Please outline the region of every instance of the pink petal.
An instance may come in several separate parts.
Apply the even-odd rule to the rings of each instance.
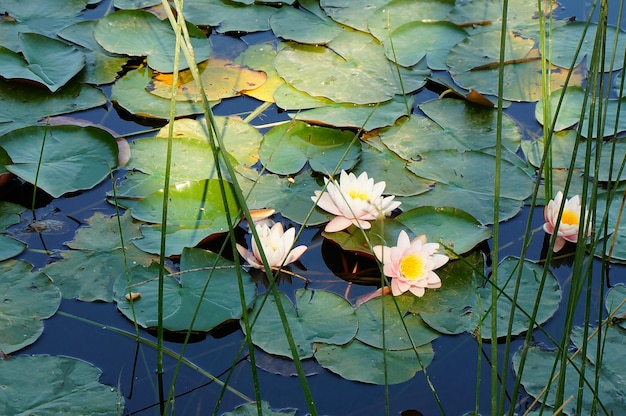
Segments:
[[[329,232],[336,232],[341,231],[347,228],[352,225],[352,221],[345,217],[341,216],[337,216],[331,220],[325,227],[324,231]]]

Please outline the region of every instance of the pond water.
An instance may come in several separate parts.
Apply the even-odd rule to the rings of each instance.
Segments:
[[[410,380],[388,387],[347,380],[327,370],[311,359],[303,362],[318,414],[339,415],[426,415],[437,414],[460,415],[478,408],[486,415],[491,406],[491,345],[485,341],[481,352],[475,338],[467,332],[459,335],[442,335],[432,342],[435,360],[427,367],[428,380],[421,371]],[[45,321],[43,335],[34,343],[14,355],[55,355],[81,358],[102,370],[101,383],[119,387],[124,396],[124,415],[159,415],[159,395],[156,378],[156,354],[153,348],[139,343],[118,331],[134,334],[134,325],[119,312],[114,303],[91,302],[63,299],[57,313]],[[15,258],[26,260],[37,268],[59,259],[66,245],[95,213],[115,214],[115,207],[105,201],[112,188],[108,179],[91,189],[55,198],[38,194],[35,224],[29,210],[22,214],[21,222],[8,228],[7,234],[26,243],[29,248]],[[185,359],[207,372],[221,378],[234,368],[228,384],[249,398],[254,398],[254,387],[251,380],[250,362],[244,357],[233,363],[234,354],[244,339],[238,323],[231,323],[205,334],[196,334],[184,348]],[[306,269],[300,270],[295,264],[292,269],[311,281],[309,287],[347,295],[351,302],[373,290],[372,286],[351,284],[337,276],[349,274],[354,255],[346,254],[346,259],[337,260],[338,247],[321,236],[321,227],[307,227],[297,241],[310,247],[299,260]],[[256,355],[261,396],[275,409],[297,409],[297,415],[307,414],[307,405],[291,361],[270,355],[257,348]],[[176,377],[173,413],[181,415],[208,414],[214,412],[221,387],[194,369],[182,365]],[[75,118],[86,119],[109,128],[130,140],[154,136],[153,126],[147,125],[147,120],[134,117],[108,102],[105,106],[72,114]],[[519,255],[529,210],[525,208],[512,220],[501,223],[499,258]],[[515,103],[506,112],[520,125],[525,140],[541,137],[541,126],[534,120],[534,103]],[[15,180],[0,190],[0,200],[9,200],[29,208],[33,190],[31,185]],[[224,101],[213,108],[216,115],[246,114],[257,108],[260,102],[247,96]],[[534,212],[531,228],[537,231],[526,252],[533,259],[545,258],[542,206]],[[562,298],[566,299],[571,277],[571,257],[554,261],[552,270],[563,289]],[[585,19],[592,2],[564,1],[557,15]],[[243,44],[224,35],[214,35],[214,47],[225,55],[237,55]],[[561,309],[542,327],[557,340],[561,336],[565,311]],[[230,411],[247,400],[226,391],[216,414]],[[272,107],[264,112],[263,124],[289,119],[286,113]],[[415,95],[416,103],[437,99],[439,92],[424,87]],[[86,19],[100,18],[111,6],[108,1],[84,13]],[[174,374],[177,361],[166,355],[164,379],[167,387]],[[243,41],[252,44],[274,39],[272,34],[265,32],[241,37]],[[304,281],[294,278],[280,283],[280,288],[289,293],[305,286]],[[611,266],[611,284],[626,282],[623,266]],[[177,353],[183,348],[178,336],[169,334],[164,346]],[[127,171],[120,169],[113,173],[116,184],[123,181]],[[140,330],[143,338],[156,343],[155,332]],[[511,351],[518,349],[524,342],[523,336],[512,340]],[[594,260],[594,276],[601,276],[600,261]],[[537,333],[532,341],[548,342],[544,335]],[[591,310],[598,309],[599,297],[593,296]],[[372,260],[361,260],[365,267],[376,267]],[[580,308],[575,319],[579,324],[584,321]],[[498,362],[508,360],[501,347]],[[514,377],[508,376],[505,383],[512,389]],[[102,89],[110,98],[111,88],[105,85]],[[429,382],[434,386],[437,398],[432,394]],[[521,399],[531,402],[532,398],[522,395]],[[388,393],[389,409],[384,403]],[[294,223],[278,215],[287,224]],[[491,239],[484,249],[491,249]],[[475,388],[480,379],[478,394]]]

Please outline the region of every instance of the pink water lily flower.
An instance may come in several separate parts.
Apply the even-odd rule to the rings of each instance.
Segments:
[[[295,236],[295,228],[291,228],[284,232],[282,223],[275,223],[271,228],[265,223],[260,223],[255,226],[264,252],[270,268],[275,269],[285,266],[297,260],[306,250],[308,246],[302,245],[293,248]],[[259,250],[253,237],[251,245],[253,251],[249,251],[244,247],[239,244],[235,244],[239,253],[251,267],[259,269],[264,269],[262,258]]]
[[[432,271],[446,264],[449,260],[448,256],[438,253],[440,247],[438,243],[428,243],[425,234],[411,240],[403,229],[398,236],[397,246],[391,247],[379,245],[373,247],[374,254],[383,264],[383,271],[386,276],[391,277],[391,290],[394,297],[408,291],[419,297],[423,296],[426,289],[435,289],[441,287],[441,281],[438,275]]]
[[[565,201],[561,218],[557,232],[557,235],[553,249],[554,253],[560,251],[564,246],[567,241],[576,243],[578,239],[579,226],[588,224],[589,214],[585,209],[585,216],[581,224],[581,205],[579,195],[575,196]],[[543,228],[546,233],[551,234],[555,233],[555,227],[563,199],[563,194],[560,190],[554,199],[549,201],[544,210],[544,218],[545,222]],[[591,227],[590,226],[588,232],[588,238],[591,234]]]
[[[336,216],[325,227],[326,232],[336,232],[347,228],[352,224],[363,229],[371,228],[369,221],[390,215],[401,203],[393,200],[394,196],[383,197],[382,194],[386,185],[384,181],[374,183],[374,178],[369,178],[366,172],[361,173],[358,177],[352,173],[347,173],[341,170],[339,183],[325,178],[326,192],[316,191],[311,198],[320,208]]]

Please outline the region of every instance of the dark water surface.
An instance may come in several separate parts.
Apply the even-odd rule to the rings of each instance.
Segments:
[[[112,331],[112,327],[134,334],[133,324],[118,313],[114,303],[91,303],[63,300],[58,314],[45,321],[45,331],[38,341],[17,353],[60,355],[82,358],[103,370],[101,382],[114,386],[120,385],[126,401],[125,415],[156,415],[159,411],[155,372],[156,366],[155,352],[151,347],[140,346],[132,339]],[[446,415],[459,415],[473,410],[476,396],[477,368],[480,360],[480,407],[486,415],[491,405],[489,344],[483,346],[484,353],[479,352],[476,340],[468,334],[452,336],[442,336],[433,342],[436,357],[427,370]],[[92,190],[71,196],[43,202],[37,216],[63,223],[59,229],[49,233],[22,233],[19,238],[28,243],[29,249],[19,257],[40,268],[51,260],[45,251],[65,250],[63,243],[72,240],[77,228],[96,212],[114,213],[114,208],[104,201],[106,193],[112,189],[110,183],[105,182]],[[385,388],[345,380],[309,361],[305,369],[312,374],[308,379],[319,414],[335,415],[380,415],[385,413]],[[268,356],[257,350],[257,358],[265,370],[258,371],[262,397],[275,409],[290,407],[298,408],[298,415],[308,414],[307,407],[297,377],[284,375],[292,372],[289,361]],[[233,357],[243,338],[238,327],[230,327],[220,333],[208,334],[187,346],[185,358],[217,377],[230,369]],[[213,412],[221,388],[196,371],[183,366],[176,382],[175,413],[179,415],[205,415]],[[423,373],[419,373],[411,380],[389,388],[390,414],[397,415],[409,409],[415,409],[426,415],[441,414]],[[348,284],[335,276],[322,257],[322,240],[317,229],[304,230],[299,243],[310,246],[300,261],[308,268],[302,274],[313,282],[314,287],[328,289],[343,294]],[[111,128],[121,135],[127,135],[150,128],[124,118],[113,108],[100,108],[73,115],[78,118],[86,118]],[[527,208],[512,221],[500,225],[500,239],[503,245],[498,256],[518,255],[528,212]],[[509,112],[512,117],[526,127],[525,132],[531,138],[541,134],[541,129],[534,119],[534,104],[513,105]],[[248,360],[243,359],[236,366],[229,384],[249,397],[254,397]],[[260,102],[247,98],[226,101],[215,108],[214,113],[228,115],[257,108]],[[569,0],[558,13],[563,16],[576,16],[577,20],[585,20],[591,1]],[[529,259],[540,259],[544,235],[541,231],[536,234],[528,251]],[[245,400],[228,392],[224,396],[219,413],[230,411]],[[28,185],[11,188],[15,199],[27,206],[32,190]],[[570,270],[566,263],[553,270],[562,285],[566,299]],[[544,326],[554,337],[560,337],[560,327],[563,317],[560,312]],[[351,301],[372,289],[353,285],[349,297]],[[176,362],[167,356],[165,377],[167,387]],[[533,228],[539,230],[543,222],[541,208],[534,213]],[[424,89],[418,95],[418,102],[437,97],[436,93]],[[286,119],[285,114],[272,114],[270,109],[264,123]],[[247,41],[256,42],[269,38],[267,33],[247,36]],[[106,2],[88,13],[91,19],[107,9]],[[167,341],[165,347],[179,352],[181,343]],[[142,330],[142,337],[156,342],[155,336]],[[293,290],[303,286],[302,282],[294,278]],[[512,352],[520,345],[522,339],[513,341]],[[26,213],[22,226],[31,220]],[[116,176],[122,179],[124,172],[117,172]],[[499,363],[508,358],[498,357]],[[75,317],[94,322],[85,322]]]

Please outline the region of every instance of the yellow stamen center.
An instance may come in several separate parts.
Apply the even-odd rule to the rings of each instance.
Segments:
[[[350,189],[347,193],[353,200],[355,199],[359,199],[363,201],[367,200],[369,198],[369,194],[360,189]]]
[[[562,215],[561,222],[567,225],[572,225],[579,224],[580,218],[580,217],[579,213],[568,209],[565,209]]]
[[[410,280],[416,279],[421,277],[424,273],[425,266],[423,257],[413,253],[406,256],[401,259],[400,264],[400,271],[404,277]]]

